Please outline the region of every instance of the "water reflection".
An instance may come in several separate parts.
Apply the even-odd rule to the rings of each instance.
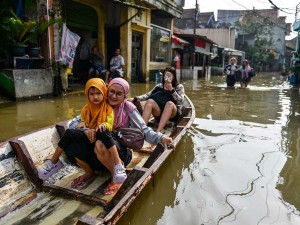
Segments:
[[[76,115],[80,113],[80,108],[85,104],[86,100],[84,94],[79,94],[77,95],[71,95],[65,98],[43,99],[21,102],[12,103],[6,104],[1,106],[0,111],[0,119],[1,123],[0,134],[0,141],[3,141],[14,136],[20,135],[34,130],[40,128],[51,125],[64,120],[72,118]]]
[[[121,220],[120,224],[138,225],[143,224],[187,224],[192,225],[239,224],[300,224],[299,212],[300,208],[300,162],[300,107],[299,92],[298,88],[291,88],[278,74],[260,74],[252,80],[248,89],[232,88],[226,88],[225,77],[218,77],[202,78],[198,80],[183,80],[186,92],[195,105],[197,118],[192,128],[177,147],[175,152],[155,176],[152,185],[148,185]],[[3,140],[66,119],[71,118],[79,113],[86,100],[84,95],[80,94],[60,98],[7,104],[0,107],[0,139]],[[139,95],[152,88],[154,84],[132,84],[130,96]]]
[[[287,155],[288,159],[281,172],[280,173],[280,178],[277,187],[282,193],[282,200],[288,209],[294,213],[299,215],[300,205],[299,197],[300,195],[300,188],[299,190],[300,182],[300,126],[299,122],[300,118],[299,111],[300,113],[300,102],[295,100],[299,98],[299,93],[297,89],[292,89],[286,93],[291,100],[291,106],[285,110],[289,110],[289,116],[287,122],[288,127],[283,127],[282,131],[282,135],[285,139],[285,142],[283,142],[283,146]]]

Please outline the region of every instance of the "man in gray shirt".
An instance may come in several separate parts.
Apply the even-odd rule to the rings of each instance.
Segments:
[[[94,46],[92,49],[92,52],[90,60],[91,66],[89,70],[89,78],[96,77],[98,77],[104,80],[107,85],[108,79],[108,72],[105,68],[104,70],[103,61],[104,57],[102,53],[99,51],[98,47]],[[105,76],[105,77],[102,76],[106,75]]]

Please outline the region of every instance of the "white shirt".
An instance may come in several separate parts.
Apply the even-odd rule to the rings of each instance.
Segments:
[[[234,75],[236,70],[236,65],[234,64],[235,65],[231,65],[231,74],[229,75]]]
[[[115,56],[111,59],[110,64],[112,67],[117,68],[119,69],[115,69],[120,73],[121,76],[123,73],[123,72],[122,68],[118,68],[118,67],[123,66],[125,65],[124,58],[121,55]]]

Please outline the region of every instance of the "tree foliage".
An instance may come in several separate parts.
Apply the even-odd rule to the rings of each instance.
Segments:
[[[256,10],[252,10],[241,16],[239,20],[235,24],[240,36],[242,35],[241,42],[237,48],[242,51],[246,52],[246,58],[250,60],[253,67],[259,67],[260,65],[268,63],[274,59],[273,56],[274,56],[273,52],[270,52],[267,47],[271,45],[273,41],[271,37],[273,33],[272,31],[274,26],[273,22],[269,19],[261,16]]]

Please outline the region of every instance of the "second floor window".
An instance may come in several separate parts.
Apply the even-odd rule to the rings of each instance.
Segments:
[[[153,62],[170,62],[170,53],[171,48],[170,31],[154,26],[152,26],[151,34],[150,53],[150,60]]]

